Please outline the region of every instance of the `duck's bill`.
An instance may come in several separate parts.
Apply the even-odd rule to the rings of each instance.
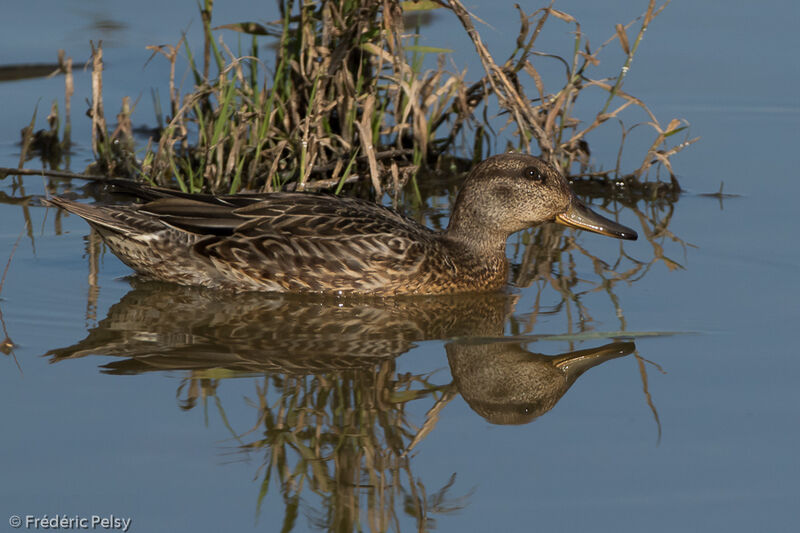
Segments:
[[[572,203],[569,209],[565,212],[555,217],[555,221],[566,226],[589,231],[604,235],[621,239],[634,240],[638,238],[636,231],[606,218],[599,214],[591,210],[580,201],[576,199]]]
[[[591,368],[611,359],[622,357],[634,352],[635,348],[635,342],[615,342],[600,347],[589,349],[570,352],[554,357],[552,361],[556,367],[564,371],[570,371],[574,373],[579,374]]]

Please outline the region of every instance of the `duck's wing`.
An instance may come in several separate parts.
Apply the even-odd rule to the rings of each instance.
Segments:
[[[323,237],[400,232],[426,232],[426,228],[390,209],[374,203],[351,198],[305,193],[271,193],[267,195],[194,196],[186,195],[159,198],[138,207],[138,211],[179,229],[197,234],[231,235],[276,232],[308,237]]]
[[[111,189],[116,193],[122,193],[130,195],[147,202],[168,198],[181,198],[201,202],[205,204],[235,207],[242,207],[269,197],[272,193],[246,193],[231,195],[214,195],[183,192],[179,190],[146,185],[129,179],[117,178],[111,178],[103,182],[104,186]]]
[[[165,193],[147,203],[129,206],[92,206],[54,197],[47,202],[62,207],[84,218],[99,230],[107,241],[117,241],[116,254],[126,255],[125,242],[138,242],[135,256],[122,259],[138,270],[166,279],[173,279],[166,274],[155,275],[147,265],[142,265],[158,246],[163,248],[157,262],[160,269],[167,258],[176,262],[204,259],[213,265],[215,279],[221,274],[228,282],[217,280],[213,284],[240,290],[307,291],[390,291],[394,288],[409,290],[409,280],[419,280],[424,261],[437,242],[430,230],[392,210],[376,204],[355,199],[303,193],[277,193],[244,197],[191,196]]]
[[[311,195],[303,193],[281,193],[232,211],[234,215],[244,220],[227,235],[218,234],[201,239],[194,246],[194,251],[217,265],[218,270],[225,272],[241,282],[252,282],[266,286],[271,290],[307,291],[354,290],[365,292],[391,289],[395,286],[406,288],[411,279],[417,279],[428,249],[435,241],[430,230],[388,208],[354,199]],[[183,218],[180,222],[186,230],[199,230],[198,226],[186,225],[188,221]]]

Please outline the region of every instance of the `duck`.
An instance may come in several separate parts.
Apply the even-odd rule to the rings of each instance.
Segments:
[[[386,206],[360,199],[302,192],[221,195],[193,194],[129,182],[124,188],[144,202],[128,205],[88,205],[53,195],[43,202],[82,217],[94,228],[117,257],[140,275],[162,281],[238,292],[255,291],[290,293],[362,294],[366,295],[445,294],[501,290],[507,285],[509,267],[505,241],[515,232],[552,222],[624,240],[637,240],[637,232],[594,212],[575,196],[564,176],[540,158],[528,154],[507,153],[491,156],[475,165],[465,179],[457,195],[447,228],[437,232]]]

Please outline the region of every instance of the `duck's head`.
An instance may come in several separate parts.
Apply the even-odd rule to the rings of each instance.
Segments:
[[[547,222],[554,222],[616,238],[634,240],[638,237],[635,231],[606,218],[589,209],[573,193],[566,179],[552,167],[540,159],[530,155],[507,153],[489,157],[474,167],[462,186],[455,204],[448,229],[448,235],[463,240],[474,241],[478,240],[503,241],[512,233]]]

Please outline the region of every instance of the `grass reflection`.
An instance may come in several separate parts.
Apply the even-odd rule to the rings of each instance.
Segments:
[[[259,507],[270,489],[270,484],[277,482],[287,510],[283,530],[289,529],[305,486],[320,498],[322,505],[314,505],[309,515],[311,522],[321,529],[343,531],[357,530],[365,521],[370,531],[400,530],[398,512],[402,512],[414,519],[418,530],[433,528],[432,515],[458,510],[464,503],[463,497],[450,497],[449,492],[455,481],[453,477],[430,498],[423,481],[412,472],[410,457],[404,452],[419,430],[409,418],[406,407],[412,401],[436,402],[448,387],[432,384],[428,376],[398,375],[392,360],[380,363],[370,371],[348,371],[337,375],[291,376],[270,376],[257,391],[259,420],[251,431],[260,436],[242,445],[242,452],[264,456],[259,473],[262,480],[258,497]],[[278,400],[268,400],[271,389]]]

